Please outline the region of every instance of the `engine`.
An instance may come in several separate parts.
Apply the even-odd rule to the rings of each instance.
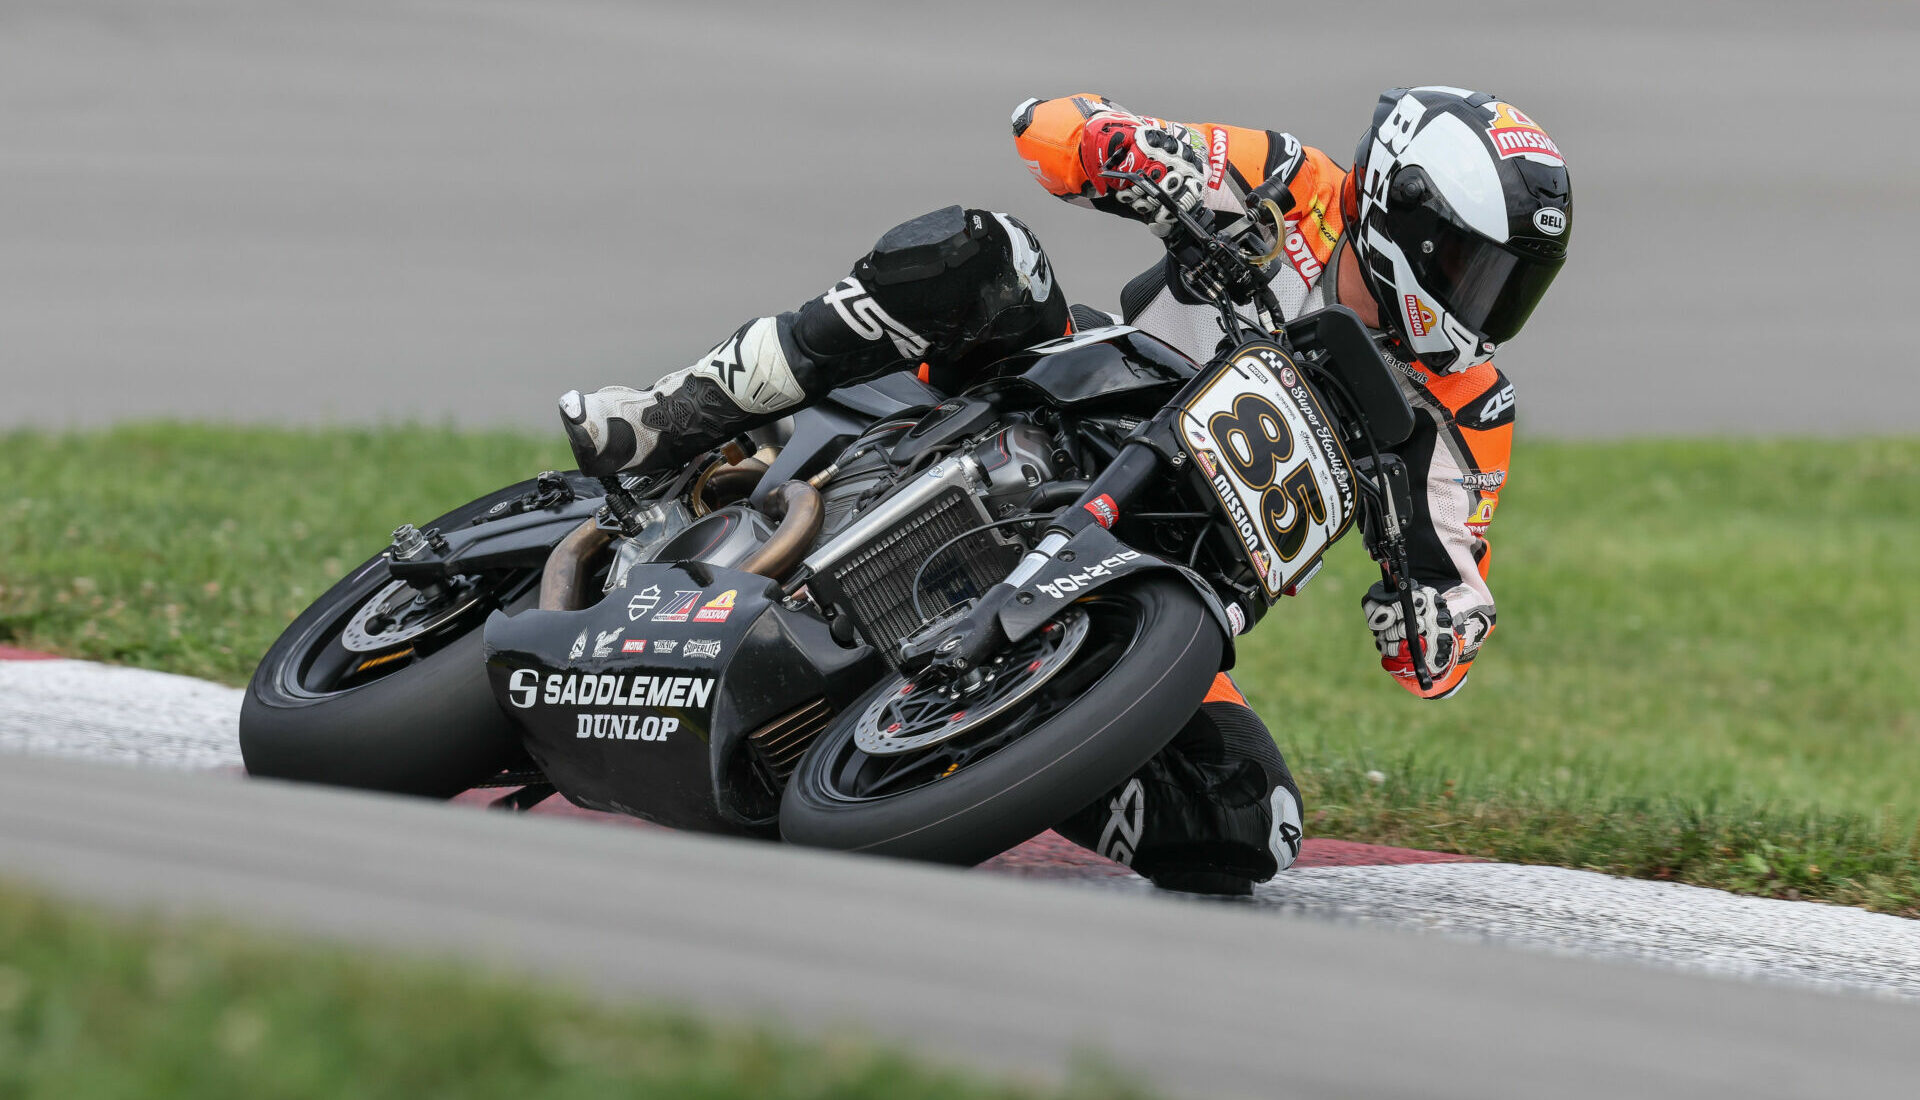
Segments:
[[[828,518],[821,542],[803,563],[818,596],[849,610],[858,633],[892,660],[894,643],[933,619],[976,597],[1009,574],[1026,546],[1007,528],[990,529],[989,524],[1023,513],[1035,490],[1054,476],[1051,435],[1026,422],[1004,427],[977,443],[978,434],[965,433],[958,444],[936,449],[916,446],[924,421],[911,427],[893,425],[889,439],[875,439],[868,454],[857,443],[825,492]]]

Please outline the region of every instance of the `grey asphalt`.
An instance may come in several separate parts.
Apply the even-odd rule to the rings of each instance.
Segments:
[[[225,918],[480,962],[496,970],[564,977],[602,994],[678,1003],[819,1032],[854,1022],[935,1056],[989,1069],[1054,1075],[1080,1050],[1104,1050],[1119,1068],[1180,1095],[1215,1097],[1770,1097],[1904,1094],[1919,1066],[1920,1006],[1712,979],[1243,910],[1238,907],[1002,880],[923,866],[561,820],[501,816],[366,794],[17,757],[0,770],[0,874],[113,905]]]
[[[1479,85],[1514,99],[1555,134],[1576,178],[1573,261],[1503,365],[1519,385],[1523,430],[1574,435],[1753,430],[1835,433],[1912,430],[1920,384],[1911,365],[1909,250],[1920,240],[1920,144],[1910,140],[1910,64],[1920,49],[1920,7],[1867,0],[1839,2],[1383,3],[851,3],[648,4],[593,0],[0,0],[0,426],[85,424],[156,415],[304,422],[410,419],[548,426],[559,390],[649,379],[685,363],[748,316],[794,305],[829,284],[890,223],[951,201],[1015,211],[1037,227],[1073,297],[1107,306],[1156,247],[1137,227],[1057,203],[1031,184],[1012,153],[1005,117],[1023,96],[1098,89],[1152,114],[1285,128],[1345,160],[1379,88],[1401,82]]]

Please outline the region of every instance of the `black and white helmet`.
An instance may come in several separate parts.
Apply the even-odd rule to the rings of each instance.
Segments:
[[[1571,225],[1570,182],[1562,155],[1543,129],[1512,105],[1482,93],[1438,86],[1392,89],[1382,94],[1368,130],[1362,134],[1343,201],[1350,238],[1384,322],[1430,370],[1452,373],[1483,362],[1520,330],[1564,262]]]

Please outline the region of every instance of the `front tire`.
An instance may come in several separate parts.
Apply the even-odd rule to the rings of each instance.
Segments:
[[[486,579],[472,605],[394,655],[388,668],[363,664],[364,657],[347,651],[340,640],[353,614],[391,584],[384,553],[369,560],[319,598],[288,627],[264,655],[244,696],[238,733],[248,775],[443,798],[454,796],[525,758],[516,730],[498,707],[486,674],[481,626],[494,606],[516,611],[537,599],[538,569]],[[528,481],[503,489],[450,512],[425,527],[451,529],[467,525],[497,504],[526,494],[535,483]]]
[[[1224,645],[1218,625],[1185,580],[1162,573],[1097,591],[1076,605],[1094,618],[1094,632],[1068,665],[1016,712],[999,719],[968,745],[935,745],[928,780],[896,791],[883,789],[895,759],[913,767],[910,758],[866,757],[855,743],[856,726],[871,700],[902,689],[905,680],[891,677],[851,706],[811,745],[790,779],[779,811],[782,839],[804,845],[963,865],[988,859],[1040,833],[1118,785],[1168,743],[1199,705],[1219,668]],[[1016,732],[1013,740],[994,746],[994,730]]]

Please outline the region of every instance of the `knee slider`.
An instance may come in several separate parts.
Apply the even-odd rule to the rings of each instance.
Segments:
[[[858,273],[863,282],[880,286],[919,281],[936,277],[965,263],[980,253],[987,230],[982,219],[955,205],[931,212],[896,226],[883,235],[868,256],[861,261]]]

